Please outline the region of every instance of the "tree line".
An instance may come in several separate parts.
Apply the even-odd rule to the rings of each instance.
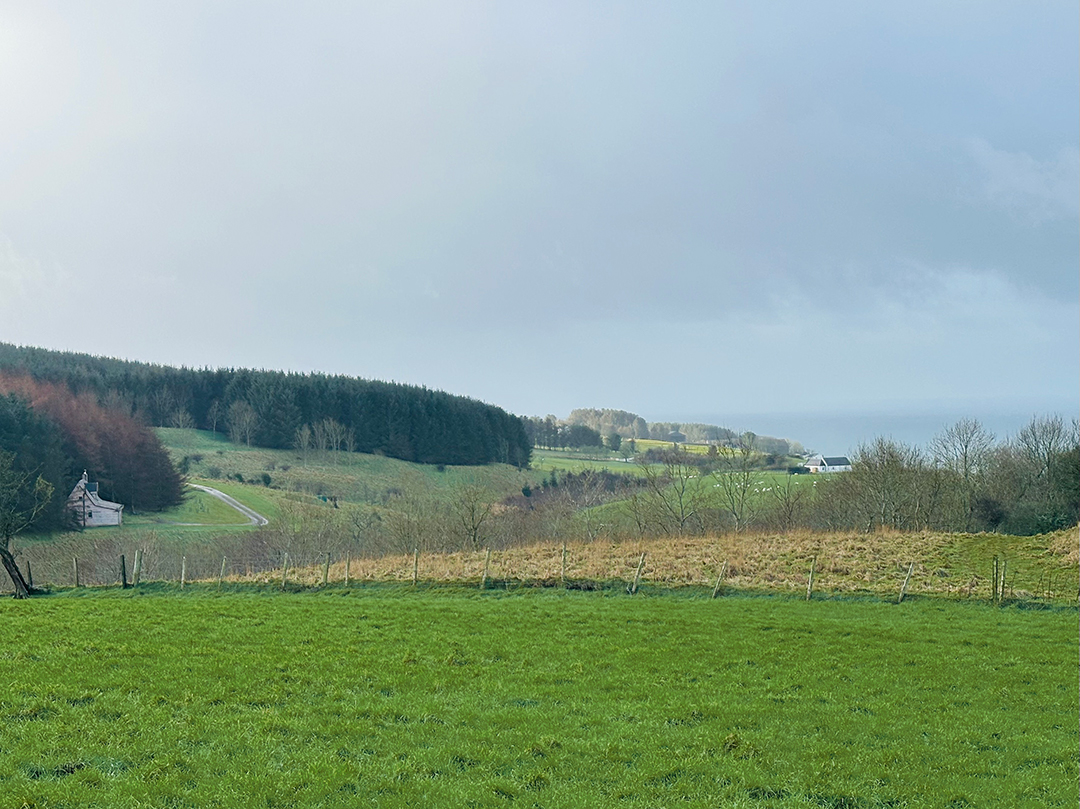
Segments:
[[[521,419],[495,406],[428,388],[335,375],[291,373],[248,369],[180,368],[0,343],[0,371],[25,374],[39,380],[63,384],[77,394],[90,393],[107,409],[126,413],[155,426],[194,428],[227,432],[235,442],[270,448],[294,448],[305,426],[313,433],[330,420],[345,430],[340,446],[421,463],[471,465],[499,462],[526,467],[532,450]]]
[[[534,446],[550,448],[571,448],[579,446],[598,446],[614,443],[613,436],[622,440],[644,439],[701,444],[733,444],[739,440],[739,434],[728,428],[702,423],[690,423],[648,422],[637,414],[617,409],[578,408],[571,411],[566,419],[561,420],[553,415],[526,418],[526,427]],[[768,454],[781,455],[800,454],[805,451],[800,442],[766,436],[756,436],[758,450]],[[590,432],[570,433],[571,428],[587,428]],[[585,439],[596,443],[572,443]]]
[[[1080,432],[1075,421],[1070,425],[1058,416],[1036,416],[1010,439],[998,440],[975,419],[964,419],[942,431],[925,449],[882,437],[859,447],[852,456],[852,471],[827,475],[772,477],[765,475],[768,456],[760,452],[749,432],[705,457],[672,450],[640,457],[646,485],[625,500],[623,531],[629,528],[640,534],[674,534],[740,531],[755,527],[764,530],[875,530],[993,532],[1027,536],[1077,525],[1080,508]]]
[[[102,407],[90,393],[74,394],[67,386],[0,373],[0,449],[13,454],[15,468],[41,475],[56,489],[55,495],[36,526],[43,530],[67,527],[66,498],[84,470],[98,483],[101,496],[137,511],[159,511],[179,504],[183,498],[182,480],[167,452],[151,429],[128,414]]]

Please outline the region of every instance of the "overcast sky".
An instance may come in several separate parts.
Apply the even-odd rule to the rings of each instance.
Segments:
[[[575,406],[618,407],[658,420],[757,413],[993,413],[1076,409],[1080,384],[1078,9],[1076,2],[736,3],[523,2],[337,3],[6,3],[0,4],[0,341],[173,364],[317,370],[422,384],[483,399],[523,414],[565,414]]]

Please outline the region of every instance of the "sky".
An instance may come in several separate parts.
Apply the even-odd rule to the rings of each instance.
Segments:
[[[655,421],[704,420],[753,430],[756,416],[784,435],[785,419],[913,418],[955,413],[982,418],[1080,408],[1080,8],[1073,2],[743,3],[708,2],[146,3],[7,3],[0,10],[0,341],[176,365],[322,371],[419,384],[479,398],[524,415],[567,414],[574,407],[620,407]]]

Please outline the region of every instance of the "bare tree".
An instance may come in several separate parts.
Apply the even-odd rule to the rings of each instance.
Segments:
[[[352,539],[357,549],[362,553],[367,552],[370,544],[369,537],[374,527],[380,520],[378,513],[374,510],[368,507],[355,506],[347,510]]]
[[[853,459],[852,472],[844,473],[837,485],[829,487],[830,495],[850,499],[864,529],[870,532],[875,526],[919,530],[927,527],[938,518],[943,489],[943,476],[940,470],[929,466],[919,449],[887,438],[879,437],[869,444],[860,446]]]
[[[326,452],[329,446],[330,439],[326,427],[326,420],[314,423],[311,428],[312,445],[315,450],[321,454]]]
[[[166,426],[170,415],[177,409],[178,403],[171,390],[166,387],[158,387],[150,396],[150,403],[152,420],[154,425],[159,426]]]
[[[130,416],[133,411],[133,399],[130,393],[122,393],[114,388],[110,388],[100,402],[105,409],[115,411]]]
[[[717,454],[720,467],[711,474],[715,489],[719,490],[720,502],[726,514],[731,517],[737,534],[755,519],[758,503],[757,492],[761,487],[761,456],[755,449],[756,437],[753,433],[748,432],[717,448]]]
[[[14,586],[16,598],[27,598],[30,594],[30,588],[24,578],[14,558],[13,545],[16,536],[31,526],[44,510],[52,498],[54,487],[40,475],[35,476],[33,472],[21,472],[14,467],[14,454],[0,450],[0,559]]]
[[[682,451],[671,451],[666,456],[665,462],[660,469],[643,458],[638,458],[649,502],[647,507],[642,513],[664,534],[685,534],[688,528],[693,526],[700,530],[702,526],[701,517],[702,495],[698,468],[690,462]]]
[[[796,480],[796,475],[788,474],[783,484],[777,483],[770,487],[769,491],[777,521],[783,530],[790,531],[802,524],[804,519],[804,499],[808,488],[803,481]]]
[[[209,406],[207,413],[207,421],[211,429],[215,434],[218,424],[224,420],[225,414],[224,409],[219,399],[214,399]]]
[[[343,446],[345,438],[346,430],[343,425],[332,418],[325,418],[323,422],[328,449],[335,451],[340,451]]]
[[[244,443],[249,447],[258,427],[258,416],[253,407],[245,400],[241,399],[235,401],[230,405],[228,413],[228,422],[230,439],[236,443]]]
[[[947,470],[956,480],[956,493],[964,530],[972,530],[977,489],[994,447],[994,436],[980,424],[978,420],[965,418],[950,426],[932,440],[930,447],[934,464],[939,469]]]
[[[1067,450],[1070,442],[1069,432],[1059,414],[1050,416],[1034,417],[1017,435],[1015,442],[1022,455],[1030,466],[1036,479],[1044,479],[1048,478],[1056,457]]]
[[[644,536],[648,531],[653,521],[650,519],[651,515],[652,500],[648,492],[639,491],[634,492],[627,498],[623,502],[633,521],[639,536]]]
[[[401,553],[408,553],[416,548],[425,549],[431,546],[425,541],[430,517],[428,503],[413,493],[407,492],[392,496],[382,520],[390,543],[390,550]]]
[[[193,429],[195,426],[195,421],[186,408],[181,407],[177,407],[168,418],[168,426],[175,428],[186,429]]]
[[[587,541],[592,542],[598,537],[604,526],[595,509],[605,501],[607,492],[604,474],[594,469],[585,469],[572,480],[564,481],[563,492],[572,508],[576,513]]]
[[[304,424],[296,428],[293,441],[293,446],[300,454],[303,463],[307,463],[308,453],[312,447],[313,441],[313,436],[311,428],[308,424]]]
[[[449,506],[453,519],[452,523],[456,533],[460,536],[464,547],[474,550],[484,547],[488,538],[486,528],[493,514],[494,502],[489,491],[478,485],[469,484],[456,487],[452,492]]]

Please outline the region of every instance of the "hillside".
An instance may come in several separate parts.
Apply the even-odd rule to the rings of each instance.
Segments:
[[[495,462],[528,467],[530,447],[521,419],[493,405],[421,387],[342,376],[245,369],[200,369],[180,368],[0,343],[0,371],[66,385],[74,394],[91,393],[106,407],[133,415],[155,426],[193,427],[227,432],[235,443],[279,449],[296,446],[383,454],[391,457],[431,464],[483,464]]]
[[[355,452],[259,448],[233,444],[224,435],[188,429],[160,428],[156,432],[179,468],[190,477],[212,481],[216,487],[222,480],[230,480],[268,489],[267,495],[273,497],[275,492],[300,494],[315,500],[322,498],[353,504],[384,505],[392,499],[406,494],[431,496],[465,485],[481,486],[494,499],[502,499],[538,482],[540,473],[506,464],[472,465],[441,465],[419,464],[375,454]]]

